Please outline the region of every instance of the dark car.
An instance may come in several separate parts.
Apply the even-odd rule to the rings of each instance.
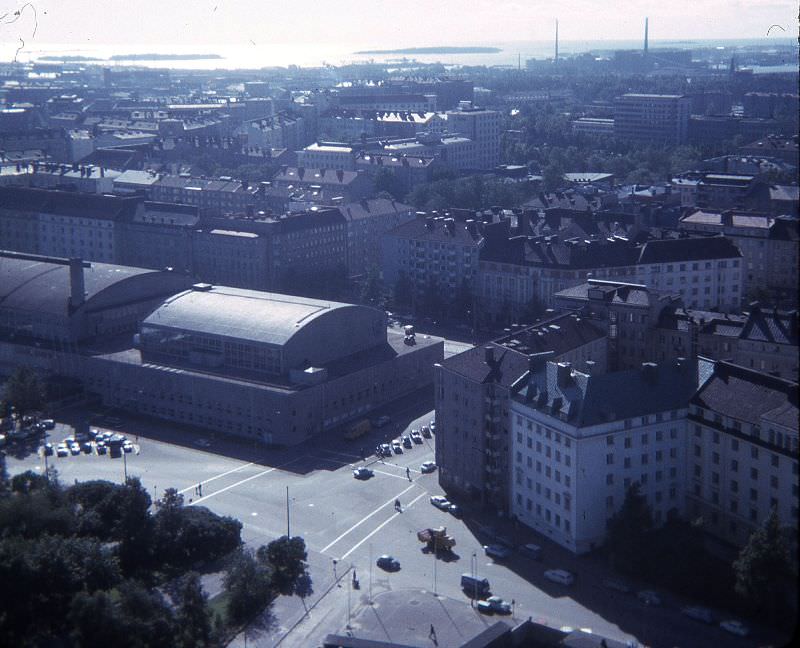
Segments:
[[[371,469],[364,467],[360,467],[353,470],[353,475],[356,479],[365,480],[370,478],[375,474]]]
[[[46,456],[52,456],[54,452],[54,449],[52,444],[48,442],[49,443],[45,443],[43,447],[43,451]]]
[[[400,564],[398,560],[391,556],[387,555],[383,555],[378,558],[376,562],[377,566],[387,571],[398,571],[400,568]]]
[[[496,560],[502,560],[507,558],[511,555],[511,550],[506,547],[502,545],[496,544],[484,546],[484,550],[486,555]]]

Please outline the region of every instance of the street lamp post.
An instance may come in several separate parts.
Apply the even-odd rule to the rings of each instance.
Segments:
[[[123,452],[124,474],[124,482],[126,485],[128,481],[127,464],[127,453],[126,453],[123,448]]]
[[[473,551],[471,558],[471,570],[473,578],[473,597],[471,597],[471,607],[474,607],[475,601],[478,595],[477,591],[478,587],[477,580],[477,553]]]
[[[290,529],[290,516],[289,493],[289,488],[290,487],[286,486],[286,506],[287,528],[287,540],[291,538]]]

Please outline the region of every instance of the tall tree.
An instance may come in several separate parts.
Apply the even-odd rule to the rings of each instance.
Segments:
[[[756,611],[764,613],[773,620],[777,620],[786,607],[785,597],[787,578],[792,574],[792,566],[788,544],[782,532],[777,512],[773,509],[763,526],[755,530],[733,565],[736,578],[735,590]]]
[[[179,581],[177,590],[174,597],[177,604],[178,645],[184,648],[204,648],[211,644],[212,631],[211,616],[207,603],[207,597],[201,586],[200,576],[195,572],[189,572]]]
[[[622,506],[618,512],[613,515],[609,522],[606,544],[613,566],[620,571],[631,574],[640,573],[647,556],[647,534],[653,528],[652,514],[646,499],[640,492],[640,486],[638,482],[634,482],[627,491]]]
[[[4,387],[5,400],[16,408],[17,413],[21,415],[34,411],[43,409],[45,401],[45,389],[44,384],[36,372],[31,368],[24,366],[20,366],[10,375]]]
[[[235,557],[225,576],[224,584],[229,596],[228,611],[230,618],[236,622],[244,621],[266,606],[270,600],[272,592],[272,576],[271,567],[268,562],[257,560],[251,551],[243,549]]]
[[[287,594],[294,592],[299,580],[306,572],[306,562],[307,554],[304,540],[300,537],[291,537],[283,536],[265,546],[260,547],[257,553],[257,559],[263,563],[269,563],[273,570],[273,583],[280,593]]]

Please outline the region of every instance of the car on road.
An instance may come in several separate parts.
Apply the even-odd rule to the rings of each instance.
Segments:
[[[353,470],[353,475],[355,479],[365,480],[371,478],[375,473],[370,469],[362,466]]]
[[[712,611],[707,608],[699,606],[688,606],[680,609],[682,613],[692,619],[708,624],[712,624],[714,621],[714,616]]]
[[[69,445],[69,449],[72,455],[79,455],[81,451],[81,447],[80,446],[77,442],[73,442],[73,443]]]
[[[84,453],[89,454],[92,452],[92,443],[89,441],[84,441],[81,445],[81,449],[82,449]]]
[[[461,507],[457,504],[451,503],[448,509],[447,509],[450,514],[457,518],[461,518],[463,514]]]
[[[54,452],[53,444],[48,442],[44,444],[43,448],[43,452],[45,456],[52,456]]]
[[[431,438],[431,431],[429,427],[427,426],[423,426],[420,431],[422,436],[425,438]]]
[[[541,561],[541,554],[542,550],[540,546],[535,544],[524,544],[519,550],[522,554],[533,560]]]
[[[603,586],[610,589],[623,593],[631,593],[631,588],[626,582],[619,579],[611,578],[607,578],[603,580]]]
[[[389,555],[383,555],[378,558],[376,562],[377,566],[387,571],[398,571],[400,568],[400,564],[398,560],[393,557]]]
[[[423,442],[423,438],[419,431],[414,429],[411,433],[411,439],[414,443],[418,444],[422,444]]]
[[[395,454],[402,454],[403,452],[402,444],[398,441],[393,441],[391,445],[392,449]]]
[[[95,447],[98,455],[102,455],[106,454],[108,450],[108,446],[106,445],[104,441],[97,441]]]
[[[485,545],[484,550],[486,555],[496,560],[502,560],[508,558],[511,554],[511,552],[506,546],[493,544],[491,545]]]
[[[750,632],[748,626],[737,620],[725,620],[720,623],[720,627],[724,630],[732,634],[744,637],[748,636]]]
[[[69,452],[69,448],[63,443],[58,445],[56,451],[56,455],[59,457],[65,457],[69,456],[70,450]]]
[[[499,614],[511,614],[512,610],[512,605],[508,602],[498,596],[491,596],[484,601],[488,603],[492,611]]]
[[[571,572],[563,569],[553,569],[544,571],[544,577],[552,582],[567,586],[574,584],[575,578]]]
[[[101,431],[95,428],[90,428],[88,434],[90,438],[95,439],[99,436],[101,435]]]
[[[434,506],[444,511],[448,511],[450,506],[450,502],[443,496],[436,495],[430,497],[430,503]]]
[[[431,461],[426,461],[421,464],[420,469],[420,473],[430,473],[436,471],[436,466],[435,462]]]
[[[122,445],[122,449],[125,453],[129,453],[133,451],[135,449],[134,448],[133,444],[128,441],[124,441]]]
[[[69,446],[76,442],[75,438],[71,436],[68,436],[63,439],[62,443],[68,446]]]
[[[431,431],[431,432],[435,434],[436,428],[436,423],[435,419],[431,419],[429,423],[429,427]]]
[[[637,593],[637,599],[642,603],[647,606],[661,606],[661,599],[660,595],[656,592],[652,590],[643,590]]]
[[[402,437],[402,442],[403,446],[407,449],[409,449],[413,448],[413,444],[410,436],[406,435]]]

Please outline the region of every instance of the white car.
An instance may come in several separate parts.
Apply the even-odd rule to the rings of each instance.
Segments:
[[[79,455],[81,452],[81,448],[79,444],[75,442],[69,445],[69,449],[72,455]]]
[[[56,449],[56,453],[58,457],[65,457],[69,456],[69,449],[66,444],[62,444],[64,443],[58,445]]]
[[[435,462],[431,461],[426,461],[421,464],[420,469],[421,473],[430,473],[436,471],[436,466]]]
[[[125,441],[122,445],[122,449],[125,453],[129,453],[133,451],[134,450],[134,446],[129,441]]]
[[[749,628],[741,622],[736,620],[727,620],[720,623],[720,627],[727,632],[743,637],[749,636]]]
[[[430,503],[441,510],[445,511],[449,511],[450,503],[445,496],[430,496]]]

